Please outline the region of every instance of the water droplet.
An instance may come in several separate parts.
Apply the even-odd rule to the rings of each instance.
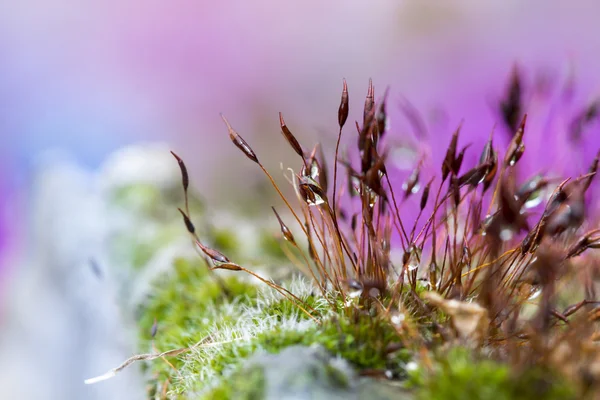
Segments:
[[[420,183],[415,183],[410,189],[410,193],[412,194],[416,194],[420,189]],[[405,182],[402,184],[402,188],[404,192],[405,191],[410,187],[407,186],[409,186],[407,182]]]
[[[537,298],[541,294],[542,290],[541,288],[535,287],[537,288],[533,288],[532,291],[531,295],[527,298],[530,300],[533,300]]]
[[[316,196],[314,201],[309,202],[309,205],[312,206],[316,206],[324,203],[325,202],[321,197],[317,196]]]
[[[409,271],[413,271],[419,267],[421,255],[421,250],[413,245],[411,245],[407,250],[404,256],[404,263]]]
[[[405,315],[401,313],[396,313],[391,317],[391,321],[393,325],[397,327],[401,327],[405,319]]]
[[[427,289],[431,289],[432,285],[429,279],[424,278],[420,278],[419,281],[422,282],[423,286]]]
[[[368,190],[369,198],[369,204],[370,208],[373,208],[376,202],[378,197],[376,193],[369,189],[366,190]]]
[[[348,293],[348,297],[352,298],[356,298],[360,296],[362,293],[363,289],[363,285],[358,281],[354,279],[350,279],[348,282],[349,291]]]
[[[318,183],[314,180],[308,176],[302,176],[299,183],[298,188],[299,192],[301,196],[309,206],[314,206],[319,205],[325,203],[324,194]]]
[[[513,232],[511,229],[505,228],[501,230],[499,236],[502,241],[507,241],[513,238]]]
[[[390,158],[393,165],[397,168],[403,170],[408,170],[413,167],[416,161],[417,161],[418,153],[417,149],[410,147],[407,145],[402,145],[404,146],[399,146],[391,150]]]
[[[405,365],[405,370],[408,371],[414,371],[418,369],[418,364],[412,360]]]
[[[483,227],[482,236],[485,236],[489,227],[490,227],[494,219],[498,212],[495,213],[490,215],[491,214],[487,214],[484,219],[482,223],[482,229]]]
[[[412,271],[418,268],[419,264],[417,259],[415,258],[417,257],[411,257],[411,259],[408,264],[408,270],[411,271]]]
[[[320,170],[316,160],[314,160],[311,166],[310,173],[310,175],[313,180],[317,180],[320,174]]]
[[[350,178],[352,189],[353,196],[354,195],[360,195],[359,189],[360,185],[360,181],[358,178],[353,176],[353,177]]]
[[[543,190],[538,190],[530,195],[527,200],[524,204],[524,207],[528,209],[533,208],[537,206],[542,203],[542,198]]]

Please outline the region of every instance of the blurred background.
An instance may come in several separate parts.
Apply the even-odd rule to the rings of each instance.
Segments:
[[[187,161],[195,186],[209,208],[228,208],[260,201],[264,179],[230,142],[218,113],[222,112],[274,172],[293,155],[279,132],[277,112],[282,111],[290,128],[306,147],[319,140],[329,153],[335,145],[338,107],[343,77],[349,82],[351,121],[360,118],[369,78],[373,79],[378,99],[389,86],[390,129],[399,141],[412,127],[400,118],[400,105],[407,101],[419,111],[430,128],[431,153],[444,153],[452,130],[464,119],[464,133],[476,143],[483,143],[499,117],[497,108],[515,63],[531,85],[554,84],[574,99],[570,111],[586,105],[600,95],[600,30],[597,23],[600,7],[597,1],[341,1],[278,2],[274,1],[114,1],[90,2],[24,0],[0,2],[0,314],[1,388],[19,399],[143,398],[143,381],[134,370],[98,387],[83,386],[83,379],[102,373],[135,351],[134,334],[127,333],[133,321],[119,310],[119,286],[90,265],[90,258],[107,259],[104,246],[119,218],[107,217],[102,192],[126,181],[167,181],[180,178],[167,150],[174,150]],[[545,147],[567,121],[559,102],[537,107],[534,100],[531,107],[544,110],[529,152],[540,160],[540,168],[559,165],[580,170],[590,162],[598,147],[598,124],[585,136],[591,146],[568,150],[559,145]],[[162,143],[132,149],[142,143]]]

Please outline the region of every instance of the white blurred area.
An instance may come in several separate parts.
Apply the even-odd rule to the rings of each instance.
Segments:
[[[549,64],[560,68],[573,58],[583,83],[600,70],[599,2],[528,1],[327,1],[280,2],[276,1],[118,1],[88,2],[26,0],[0,2],[0,54],[4,55],[0,73],[0,102],[11,105],[0,112],[8,135],[0,135],[0,146],[37,165],[20,209],[29,224],[11,278],[3,293],[0,333],[0,397],[19,399],[144,399],[144,381],[136,366],[96,386],[84,386],[83,380],[103,373],[137,351],[131,310],[122,310],[120,265],[110,265],[105,242],[115,220],[106,215],[97,172],[79,166],[90,158],[102,160],[121,143],[161,139],[186,160],[195,185],[211,205],[232,206],[253,197],[265,178],[230,142],[218,113],[223,112],[272,171],[278,171],[280,160],[292,160],[293,153],[279,133],[277,112],[282,111],[290,128],[306,146],[318,140],[329,150],[333,149],[342,78],[346,78],[350,87],[351,119],[359,118],[369,77],[373,77],[378,96],[389,83],[395,102],[403,94],[418,108],[427,109],[441,105],[455,112],[466,104],[487,113],[486,98],[504,84],[504,77],[514,61],[537,68]],[[115,181],[134,177],[137,154],[103,171]],[[90,257],[95,257],[103,270],[100,280],[90,265]],[[160,169],[151,179],[163,180]],[[59,148],[48,157],[47,149]]]
[[[41,159],[31,191],[31,229],[27,249],[2,298],[4,309],[0,337],[2,398],[29,399],[143,399],[143,381],[138,371],[133,368],[103,385],[84,386],[83,380],[101,373],[119,364],[135,351],[135,331],[131,311],[123,307],[122,283],[118,265],[110,265],[111,260],[105,249],[116,216],[108,213],[101,189],[102,175],[84,169],[64,154],[52,153]]]

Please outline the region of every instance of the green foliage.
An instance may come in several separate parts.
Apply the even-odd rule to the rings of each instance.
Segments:
[[[347,374],[329,363],[324,365],[325,370],[327,377],[327,381],[330,382],[337,387],[345,389],[350,387],[350,382]]]
[[[223,280],[228,292],[229,297],[224,293],[216,280],[210,276],[207,267],[199,260],[191,261],[180,258],[174,261],[174,267],[171,274],[160,278],[155,284],[155,290],[141,312],[141,317],[139,323],[142,341],[149,347],[153,344],[158,350],[163,351],[172,348],[188,346],[206,335],[213,322],[209,317],[208,310],[217,308],[226,302],[236,301],[239,305],[252,303],[257,293],[256,287],[239,279],[235,274]],[[170,377],[174,372],[168,364],[163,362],[156,362],[151,364],[154,372],[159,374],[164,379]],[[157,333],[153,341],[150,335],[155,319],[157,323]],[[182,365],[182,359],[174,359],[169,361],[177,368]]]
[[[176,209],[172,206],[179,204],[183,201],[183,194],[178,184],[168,188],[161,188],[149,183],[135,183],[114,188],[111,193],[109,200],[111,204],[135,214],[142,215],[149,218],[165,222],[174,221],[173,216],[176,216]],[[204,205],[199,197],[190,192],[189,201],[189,206],[191,211],[196,215],[204,210]]]
[[[400,365],[400,361],[405,361],[408,353],[407,351],[400,351],[392,355],[388,355],[386,350],[389,345],[398,343],[399,338],[397,333],[390,324],[377,317],[364,314],[350,313],[350,316],[342,314],[330,320],[326,321],[320,329],[319,335],[316,339],[318,343],[334,354],[340,355],[359,369],[376,369],[383,368],[397,370]]]
[[[171,244],[181,236],[181,225],[172,225],[163,227],[159,230],[149,229],[136,234],[129,232],[122,232],[115,235],[113,246],[113,253],[129,262],[134,269],[141,269],[157,254],[157,250],[165,247]]]
[[[204,396],[203,399],[210,400],[230,400],[234,399],[245,400],[260,400],[264,399],[265,383],[264,371],[261,367],[253,366],[238,371],[232,374],[226,382],[223,382]]]
[[[238,253],[240,245],[239,240],[233,230],[225,228],[216,228],[211,231],[212,237],[213,235],[214,247],[219,249],[221,252],[232,255]]]
[[[197,356],[189,355],[169,360],[173,367],[159,360],[150,365],[155,378],[160,382],[169,379],[171,383],[171,390],[177,393],[190,389],[201,393],[206,383],[196,378],[197,374],[208,373],[217,377],[223,377],[226,371],[234,370],[259,348],[272,354],[292,345],[320,345],[329,351],[346,359],[359,369],[372,368],[383,368],[397,370],[408,357],[408,351],[397,352],[391,357],[385,349],[391,344],[397,343],[398,335],[389,323],[367,313],[356,310],[348,310],[332,318],[327,315],[331,306],[320,296],[312,294],[302,296],[305,308],[315,310],[312,315],[322,321],[321,325],[312,324],[312,320],[289,300],[275,297],[266,297],[253,286],[238,280],[234,274],[224,281],[232,296],[228,299],[221,291],[219,285],[210,277],[207,268],[201,263],[177,258],[172,274],[156,282],[156,290],[143,311],[140,323],[143,341],[149,346],[152,342],[150,335],[155,317],[158,322],[158,332],[153,342],[158,350],[188,346],[215,330],[237,329],[237,335],[251,335],[247,339],[225,341],[209,356]],[[222,306],[233,301],[234,305],[227,313],[220,311]],[[186,374],[183,379],[178,378],[180,373]]]
[[[306,307],[318,310],[315,316],[321,320],[321,324],[308,325],[303,329],[285,323],[291,321],[310,323],[310,319],[289,300],[265,297],[256,287],[239,280],[236,274],[224,279],[231,296],[225,296],[202,262],[176,259],[172,274],[156,283],[156,290],[146,306],[141,320],[142,336],[147,344],[151,343],[150,332],[155,317],[159,323],[154,345],[160,350],[190,345],[213,330],[234,326],[244,314],[244,307],[254,307],[255,314],[243,329],[254,333],[248,339],[225,342],[209,357],[186,356],[169,360],[178,371],[159,359],[150,365],[154,376],[159,383],[169,379],[171,393],[183,393],[187,390],[204,394],[206,399],[259,399],[263,397],[264,377],[261,369],[240,371],[239,366],[259,349],[274,354],[291,345],[320,345],[332,353],[347,360],[358,369],[386,369],[401,375],[405,375],[404,366],[412,356],[408,348],[388,354],[389,345],[397,345],[400,339],[395,329],[386,321],[365,311],[352,308],[341,310],[333,316],[326,315],[330,307],[319,295],[311,294],[303,297]],[[517,376],[513,374],[508,366],[489,360],[475,358],[468,349],[454,348],[436,360],[433,372],[419,370],[411,372],[410,381],[417,399],[431,399],[450,400],[467,398],[474,399],[528,399],[534,396],[549,400],[574,398],[573,391],[554,376],[535,369]],[[206,394],[205,389],[207,382],[197,378],[205,370],[211,371],[218,384]],[[219,314],[220,306],[235,302],[236,312]],[[347,379],[333,379],[343,387],[348,384]],[[260,328],[266,319],[274,321],[266,328]],[[176,377],[181,373],[183,378]]]
[[[138,184],[140,183],[119,187],[114,190],[110,199],[111,203],[127,209],[135,210],[136,212],[148,215],[154,215],[158,213],[164,212],[161,202],[161,189],[151,184]]]
[[[325,319],[321,326],[315,326],[305,331],[286,330],[277,328],[257,335],[251,343],[243,350],[236,348],[235,353],[226,351],[211,361],[215,370],[222,371],[226,365],[233,365],[239,357],[243,358],[254,352],[259,347],[271,353],[276,353],[292,345],[309,345],[317,344],[322,346],[333,354],[338,355],[347,360],[359,369],[384,368],[395,370],[399,369],[403,362],[408,360],[409,354],[407,350],[400,351],[391,356],[387,354],[386,350],[389,345],[397,342],[398,338],[397,334],[389,324],[371,317],[361,316],[362,317]],[[304,318],[303,314],[293,310],[293,304],[290,308],[288,301],[283,300],[268,307],[276,318],[289,318],[292,313],[297,313],[299,318]],[[278,317],[277,312],[288,311],[288,315],[282,314]]]
[[[179,188],[161,188],[146,182],[115,187],[110,193],[109,202],[112,207],[126,212],[130,220],[126,226],[115,233],[111,242],[111,253],[121,260],[125,260],[135,269],[142,269],[158,252],[182,237],[185,233],[175,205],[183,201],[183,196]],[[204,207],[196,196],[189,196],[190,208],[194,215],[201,215]]]
[[[416,387],[416,398],[424,400],[433,398],[441,400],[460,400],[464,399],[483,400],[528,400],[534,398],[546,400],[552,400],[575,399],[574,391],[556,376],[549,372],[536,369],[530,369],[518,375],[513,374],[509,366],[487,359],[475,359],[471,351],[463,348],[452,348],[447,354],[437,359],[432,373],[419,369],[411,373],[411,384]]]
[[[265,231],[261,233],[261,237],[260,244],[261,253],[268,255],[274,259],[287,259],[287,258],[281,247],[282,246],[281,239],[277,236],[270,232]]]
[[[140,323],[144,339],[150,339],[150,329],[155,318],[163,328],[160,336],[168,336],[171,329],[181,328],[185,330],[197,330],[197,324],[201,324],[202,317],[207,307],[235,299],[244,303],[250,303],[256,295],[256,287],[241,281],[235,275],[223,280],[228,291],[230,298],[223,293],[217,281],[209,275],[207,267],[200,261],[191,261],[179,258],[174,261],[174,270],[172,275],[161,279],[155,284],[155,291],[145,306]]]
[[[277,352],[291,344],[310,343],[301,331],[298,324],[303,323],[306,328],[313,322],[292,303],[270,289],[256,286],[244,280],[245,274],[224,274],[219,271],[213,277],[202,261],[179,258],[174,261],[173,269],[154,282],[154,291],[140,311],[140,324],[142,342],[148,351],[159,351],[188,346],[210,334],[213,341],[223,342],[209,349],[210,353],[188,353],[178,357],[155,361],[146,365],[150,370],[153,382],[162,383],[168,380],[171,395],[187,392],[202,393],[209,381],[198,378],[203,374],[210,376],[212,380],[235,368],[259,348],[272,352]],[[311,295],[303,295],[307,307],[316,310],[316,317],[322,316],[325,309],[323,300]],[[155,319],[159,323],[156,336],[150,337]],[[215,277],[222,279],[229,293],[224,293]],[[311,327],[309,337],[315,337],[315,330]]]
[[[309,316],[302,312],[294,302],[284,299],[272,302],[261,307],[261,312],[265,318],[275,318],[280,322],[293,316],[301,320],[309,319]],[[323,309],[319,305],[319,300],[323,300],[315,295],[310,295],[302,299],[302,307],[308,310],[316,310],[311,312],[314,318],[319,318],[323,317]]]
[[[276,329],[278,328],[259,334],[250,341],[239,343],[234,342],[224,345],[218,355],[211,358],[209,362],[210,369],[219,375],[223,374],[225,370],[234,368],[255,352],[259,347],[270,353],[277,353],[287,347],[298,344],[312,344],[316,334],[316,330],[312,329],[302,332],[292,330]]]

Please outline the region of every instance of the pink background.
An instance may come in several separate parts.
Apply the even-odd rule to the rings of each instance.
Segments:
[[[0,170],[2,241],[6,253],[18,232],[27,220],[27,191],[39,155],[51,147],[65,150],[85,166],[95,167],[117,146],[141,140],[165,140],[189,162],[195,182],[211,201],[226,205],[239,202],[229,192],[249,190],[260,177],[228,142],[218,113],[223,112],[273,169],[291,152],[278,133],[277,111],[283,111],[287,122],[306,147],[319,140],[332,149],[342,77],[348,80],[352,104],[350,121],[359,118],[369,76],[373,78],[379,96],[389,84],[392,104],[405,97],[426,115],[432,108],[444,108],[449,128],[465,117],[464,133],[478,143],[484,140],[497,119],[488,106],[498,95],[515,60],[530,77],[546,68],[563,78],[572,64],[579,84],[578,99],[585,102],[598,92],[600,60],[599,2],[513,1],[494,2],[466,1],[426,2],[390,1],[314,1],[290,2],[268,1],[115,1],[89,2],[25,0],[0,3]],[[574,155],[554,146],[543,157],[549,165],[570,160]],[[443,152],[451,131],[436,132],[434,155]],[[397,118],[392,120],[393,134],[401,138],[408,126]]]

